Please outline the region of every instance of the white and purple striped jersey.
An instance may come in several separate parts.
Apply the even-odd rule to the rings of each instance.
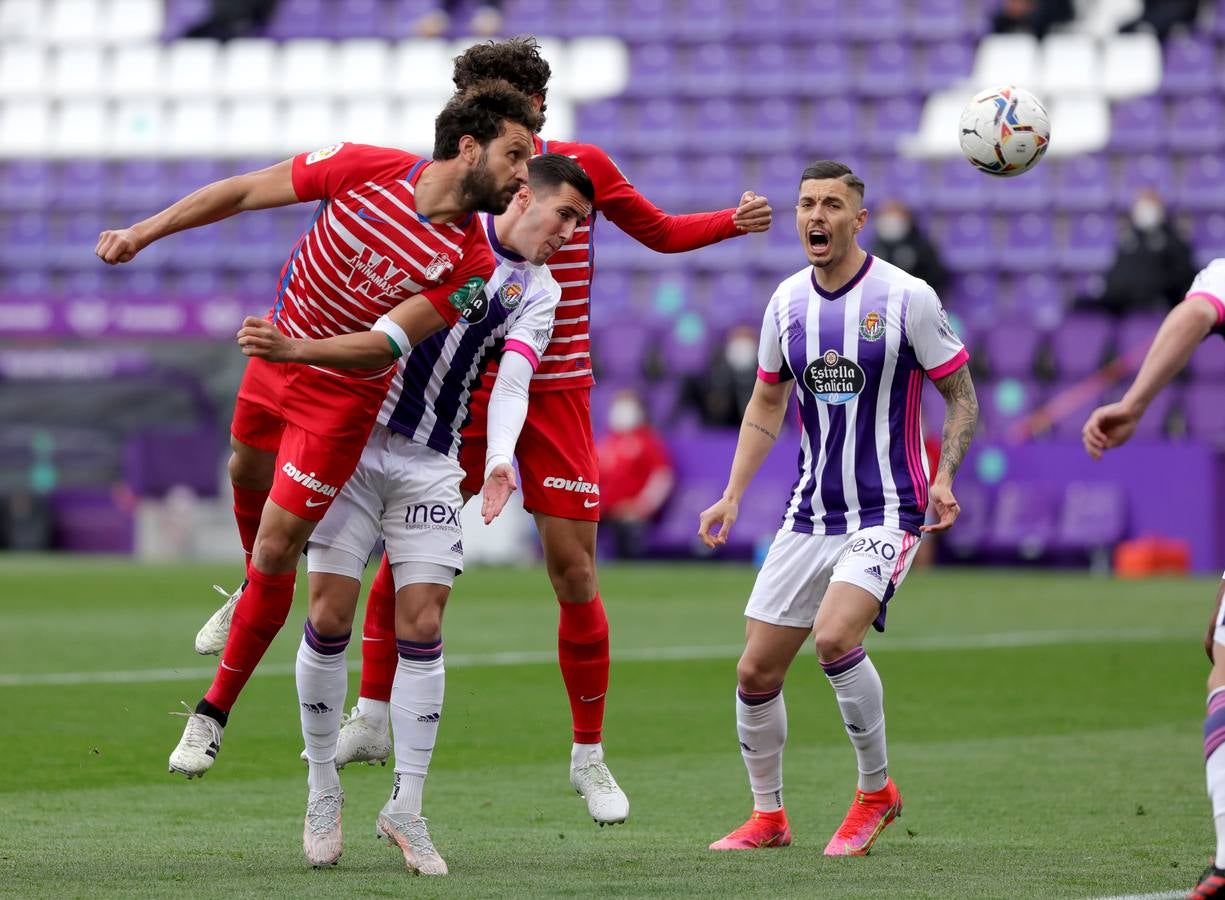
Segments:
[[[551,339],[555,314],[562,290],[545,265],[533,265],[498,244],[492,217],[482,214],[482,223],[497,265],[484,289],[485,303],[473,304],[456,325],[439,332],[412,348],[399,363],[377,422],[450,458],[458,458],[461,430],[468,419],[471,392],[490,356],[511,348],[527,357],[535,370]]]
[[[759,351],[759,378],[774,383],[795,378],[801,430],[798,476],[781,527],[809,534],[844,534],[880,524],[918,534],[927,508],[929,476],[921,429],[920,401],[924,373],[935,381],[968,362],[968,352],[950,326],[936,293],[923,281],[869,254],[859,272],[840,290],[828,294],[816,284],[814,268],[808,267],[779,284],[764,315]]]
[[[1217,311],[1217,322],[1211,333],[1225,337],[1225,258],[1215,258],[1197,274],[1186,294],[1187,299],[1198,296],[1211,302]]]

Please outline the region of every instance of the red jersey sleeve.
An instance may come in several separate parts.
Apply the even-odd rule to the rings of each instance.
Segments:
[[[299,154],[293,158],[292,179],[295,192],[301,201],[326,200],[369,181],[406,177],[418,157],[400,150],[369,145],[342,142],[308,153]]]
[[[665,213],[637,191],[606,153],[598,147],[586,144],[571,144],[567,149],[557,148],[557,152],[572,152],[592,180],[596,194],[595,207],[622,230],[649,248],[658,252],[673,253],[689,251],[741,234],[731,220],[735,209],[726,209],[715,212],[675,215]]]
[[[487,283],[492,277],[495,267],[494,258],[477,216],[473,214],[463,245],[463,259],[443,282],[422,292],[421,296],[425,297],[442,317],[449,328],[454,326],[468,308],[474,296],[483,295]]]

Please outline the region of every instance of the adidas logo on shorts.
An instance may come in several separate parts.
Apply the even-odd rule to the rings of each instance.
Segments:
[[[455,542],[450,548],[450,553],[463,554],[462,540]]]
[[[883,580],[883,575],[879,565],[874,565],[866,569],[865,568],[865,573],[873,576],[879,580]]]

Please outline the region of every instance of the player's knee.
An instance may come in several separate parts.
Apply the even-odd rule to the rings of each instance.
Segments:
[[[582,602],[593,598],[596,592],[595,569],[594,561],[584,554],[570,558],[551,572],[553,584],[559,598],[571,602]]]
[[[441,637],[443,616],[447,592],[441,589],[439,585],[419,586],[439,589],[419,592],[408,604],[398,604],[396,618],[396,630],[398,638],[415,642],[434,641]]]
[[[754,693],[760,693],[774,690],[782,684],[784,674],[777,666],[765,664],[761,660],[749,659],[742,657],[737,666],[738,685],[743,690]]]
[[[249,490],[267,490],[271,488],[275,470],[275,455],[265,451],[261,451],[243,444],[231,438],[232,453],[228,463],[228,473],[232,483],[241,488]]]
[[[337,637],[351,632],[353,623],[353,613],[339,608],[335,605],[326,603],[312,603],[309,618],[312,626],[318,634],[330,637]]]
[[[255,569],[266,574],[276,574],[294,570],[303,549],[304,542],[297,541],[292,536],[275,532],[269,533],[261,531],[256,540],[252,555],[252,564]]]
[[[826,628],[814,631],[814,641],[818,657],[823,662],[829,662],[837,659],[854,649],[860,643],[854,636],[836,629]]]
[[[1214,645],[1214,660],[1212,668],[1207,681],[1207,687],[1209,692],[1225,687],[1225,652],[1225,646],[1218,643]]]

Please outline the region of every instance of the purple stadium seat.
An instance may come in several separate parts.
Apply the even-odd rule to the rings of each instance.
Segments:
[[[1107,157],[1095,154],[1086,154],[1059,161],[1049,161],[1026,176],[1037,174],[1045,169],[1053,175],[1051,198],[1057,210],[1086,211],[1108,210],[1111,204],[1110,171]]]
[[[1225,389],[1218,383],[1205,382],[1191,384],[1186,390],[1183,397],[1183,408],[1189,434],[1193,439],[1205,442],[1217,447],[1225,447],[1225,416],[1221,415],[1222,406],[1225,401]]]
[[[867,42],[892,40],[901,36],[907,25],[905,17],[906,7],[910,4],[901,0],[860,0],[860,2],[845,5],[839,21],[839,31],[853,37]]]
[[[875,97],[886,97],[908,92],[914,80],[912,55],[908,43],[896,40],[885,40],[866,44],[860,57],[855,74],[855,83],[860,95]],[[858,10],[871,4],[854,4],[850,8]],[[900,16],[895,14],[890,21],[900,22]],[[879,28],[883,20],[876,20],[875,26]]]
[[[740,76],[740,66],[736,48],[724,42],[698,44],[691,49],[689,69],[677,78],[672,90],[679,90],[689,97],[724,97],[737,93]]]
[[[983,549],[989,536],[992,511],[992,500],[990,490],[977,482],[963,479],[957,485],[956,495],[962,509],[955,527],[941,536],[940,546],[957,558],[968,558]]]
[[[1059,498],[1051,485],[1043,482],[1018,482],[1008,481],[1001,484],[996,499],[988,543],[993,549],[1017,555],[1026,559],[1034,559],[1044,554],[1055,535]]]
[[[734,31],[734,15],[725,0],[685,0],[668,4],[668,31],[677,40],[725,42]]]
[[[337,39],[371,37],[377,36],[393,38],[402,36],[408,32],[411,22],[403,21],[395,22],[392,17],[387,15],[387,10],[381,0],[340,0],[334,3],[335,13],[329,20],[329,27],[325,36]],[[399,33],[395,30],[398,26]]]
[[[48,264],[51,256],[50,242],[51,238],[48,219],[43,213],[18,213],[0,219],[0,266],[13,269],[38,269]]]
[[[61,220],[59,226],[55,230],[59,238],[53,247],[49,248],[48,264],[62,269],[95,268],[100,264],[93,252],[100,233],[113,225],[104,214],[92,211],[83,211],[72,214]]]
[[[229,254],[229,242],[224,239],[229,230],[222,227],[233,223],[215,223],[208,227],[188,230],[172,236],[166,242],[166,249],[170,255],[168,266],[180,270],[208,269],[219,265]],[[245,216],[242,218],[254,218],[254,216]]]
[[[1131,154],[1158,151],[1164,147],[1168,135],[1164,126],[1166,115],[1164,104],[1159,96],[1146,96],[1121,101],[1113,104],[1109,149],[1122,154]]]
[[[559,18],[572,18],[570,17],[558,17],[556,0],[509,0],[504,9],[505,20],[513,24],[514,33],[553,34],[557,31]],[[411,24],[412,19],[406,19],[405,24]],[[608,33],[619,34],[619,30]]]
[[[59,209],[84,209],[91,210],[104,208],[107,186],[111,179],[111,170],[108,164],[100,160],[75,160],[63,163],[58,168],[58,176],[55,181],[52,203]]]
[[[1066,314],[1066,294],[1058,277],[1046,271],[1035,271],[1019,275],[1019,280],[1014,282],[1011,310],[1014,314],[1025,318],[1037,327],[1045,331],[1057,327]]]
[[[729,204],[739,197],[730,195],[741,188],[737,186],[748,184],[744,177],[743,157],[732,154],[714,154],[694,158],[685,166],[687,173],[683,186],[687,191],[683,205],[689,208],[703,208],[727,194]]]
[[[562,27],[569,35],[615,35],[620,34],[621,25],[615,9],[605,0],[570,0],[568,15],[558,17],[546,12],[545,17],[551,20],[553,27]],[[514,23],[513,27],[514,31],[536,32],[536,28],[528,28],[517,19],[508,15],[507,20]],[[536,33],[546,33],[548,25]]]
[[[777,42],[763,42],[746,45],[742,56],[738,90],[742,95],[756,97],[779,97],[807,93],[806,79],[796,77],[796,67],[803,52],[802,45]]]
[[[645,402],[647,420],[658,428],[671,430],[677,418],[680,394],[683,386],[677,381],[666,379],[643,386],[642,397]]]
[[[1207,93],[1218,89],[1220,73],[1215,43],[1210,37],[1194,34],[1172,36],[1163,47],[1163,73],[1161,87],[1163,92],[1177,95]]]
[[[776,153],[790,150],[810,131],[805,108],[790,97],[762,97],[741,108],[743,123],[736,145],[728,149],[751,153]]]
[[[1164,314],[1160,312],[1150,312],[1146,313],[1134,313],[1123,320],[1117,328],[1115,346],[1116,356],[1126,356],[1131,360],[1130,371],[1134,372],[1138,369],[1144,354],[1152,342],[1164,318]]]
[[[1044,335],[1026,319],[1020,318],[1012,321],[1000,322],[998,327],[986,333],[980,342],[980,362],[985,360],[995,378],[1013,377],[1020,379],[1032,377],[1034,365],[1038,350],[1044,342]]]
[[[679,156],[649,154],[626,162],[626,174],[640,191],[662,209],[673,210],[683,206],[687,202],[691,188],[687,167]]]
[[[999,256],[998,263],[1002,270],[1014,272],[1029,272],[1053,267],[1055,256],[1051,217],[1032,213],[1007,219],[1006,251]]]
[[[932,172],[933,179],[930,184],[929,202],[934,209],[948,211],[964,210],[977,212],[987,208],[988,178],[960,157],[940,161]]]
[[[669,16],[669,3],[664,0],[626,0],[623,11],[623,21],[619,27],[623,36],[633,40],[657,40],[668,34]]]
[[[181,162],[173,171],[173,182],[170,189],[175,196],[184,196],[209,183],[245,171],[251,171],[259,166],[248,168],[240,168],[231,161],[225,163],[212,159],[189,159]]]
[[[1061,380],[1082,378],[1096,371],[1105,361],[1114,337],[1115,324],[1113,318],[1089,313],[1077,313],[1070,316],[1051,333],[1050,344],[1052,361]]]
[[[1134,437],[1141,440],[1161,440],[1167,437],[1167,427],[1173,409],[1180,405],[1183,389],[1182,385],[1174,384],[1168,386],[1154,397],[1137,426]]]
[[[1106,269],[1114,259],[1118,241],[1118,229],[1113,216],[1097,213],[1088,213],[1071,217],[1066,237],[1057,250],[1057,258],[1060,269],[1066,272],[1100,272]]]
[[[682,378],[686,376],[699,374],[704,370],[712,349],[712,341],[715,337],[703,324],[702,334],[698,335],[683,334],[678,326],[665,331],[661,346],[664,363],[670,378]]]
[[[592,143],[602,147],[612,153],[621,148],[624,135],[632,129],[632,106],[615,99],[605,99],[581,104],[576,109],[576,133],[579,140]]]
[[[835,21],[839,13],[841,6],[836,0],[813,0],[798,7],[789,0],[756,0],[752,3],[735,4],[733,32],[747,40],[763,40],[794,39],[796,30],[795,17],[799,15],[807,16],[813,21]]]
[[[210,12],[210,0],[168,0],[165,4],[163,34],[170,39],[181,37],[186,30],[206,18]]]
[[[813,117],[812,134],[800,136],[801,145],[820,157],[837,159],[858,148],[857,141],[862,137],[859,122],[862,105],[845,97],[825,97],[816,101]]]
[[[974,43],[962,40],[944,40],[928,46],[923,63],[915,74],[915,86],[926,92],[940,90],[969,77],[972,71],[974,62]],[[948,0],[960,6],[961,0]]]
[[[54,288],[51,273],[45,270],[6,270],[0,267],[0,278],[5,286],[6,292],[19,296],[42,295],[52,293]]]
[[[843,43],[822,43],[807,47],[803,56],[808,66],[816,68],[807,70],[798,80],[802,83],[803,91],[806,95],[831,96],[841,96],[854,91],[852,56],[847,44]]]
[[[1182,152],[1213,151],[1221,146],[1221,122],[1225,117],[1219,97],[1198,95],[1178,99],[1173,102],[1168,124],[1169,144],[1171,150]]]
[[[656,98],[644,101],[638,108],[638,118],[633,131],[625,136],[624,144],[646,152],[665,153],[678,149],[691,131],[684,106],[673,99]]]
[[[1225,246],[1225,215],[1215,214],[1199,215],[1194,221],[1192,242],[1195,249],[1196,265],[1205,266],[1211,259],[1221,256],[1221,248]]]
[[[1177,176],[1172,198],[1182,210],[1213,212],[1225,209],[1225,164],[1218,153],[1206,153],[1185,158]],[[1217,250],[1221,249],[1223,245],[1217,244]]]
[[[945,229],[939,245],[948,265],[956,271],[970,271],[982,269],[995,262],[999,255],[992,237],[989,217],[975,213],[966,213],[954,216]],[[983,176],[974,173],[978,178]]]
[[[622,381],[628,381],[643,377],[643,362],[646,349],[654,344],[656,338],[648,331],[644,333],[643,323],[635,321],[613,320],[600,327],[593,337],[593,362],[599,377]]]
[[[700,513],[713,502],[711,498],[719,497],[724,485],[712,475],[699,479],[678,479],[679,483],[668,503],[658,523],[653,529],[648,544],[659,552],[709,555],[697,536],[697,524]],[[735,527],[728,541],[737,541],[742,538]]]
[[[1115,204],[1122,208],[1129,208],[1137,192],[1144,188],[1153,188],[1164,197],[1172,196],[1173,180],[1169,158],[1165,156],[1146,154],[1138,156],[1124,156],[1118,177],[1115,183]]]
[[[325,0],[280,0],[266,29],[267,36],[280,39],[324,37],[328,36],[331,22],[331,4]]]
[[[147,215],[160,208],[176,196],[168,176],[170,165],[154,160],[127,160],[117,164],[112,171],[111,181],[104,186],[106,205],[113,209],[139,211]],[[198,184],[188,190],[202,186]]]
[[[55,195],[55,170],[52,164],[40,159],[0,161],[0,210],[36,210],[45,208]]]
[[[944,40],[959,37],[969,31],[976,30],[979,24],[968,19],[965,0],[918,0],[917,3],[907,4],[910,13],[906,31],[915,38],[926,40]],[[968,68],[963,74],[970,74]]]
[[[746,137],[741,117],[735,102],[726,98],[711,98],[692,102],[690,119],[693,125],[682,138],[682,147],[692,152],[700,152],[715,148],[731,148]]]
[[[866,115],[866,125],[863,130],[862,143],[869,152],[893,154],[900,135],[914,133],[918,127],[921,111],[921,101],[911,96],[902,95],[879,100],[872,104]]]
[[[196,270],[182,272],[177,279],[173,280],[173,291],[181,296],[200,297],[216,296],[227,292],[226,287],[227,281],[233,281],[224,277],[218,270]]]
[[[188,430],[143,430],[130,436],[124,447],[124,480],[139,497],[162,496],[172,487],[185,485],[201,496],[215,496],[217,492],[216,461],[220,450],[215,429],[211,428]]]
[[[259,214],[238,216],[233,221],[233,231],[229,233],[222,265],[243,269],[267,268],[272,273],[288,256],[292,243],[284,240],[277,227],[277,217]]]
[[[667,97],[673,95],[679,80],[687,70],[687,50],[668,43],[644,43],[632,47],[630,56],[629,81],[625,92],[626,96],[649,98]]]
[[[921,160],[897,157],[887,159],[881,167],[877,168],[875,178],[866,184],[870,204],[876,204],[885,199],[898,199],[915,209],[926,204],[931,191],[928,186],[931,164]]]
[[[1064,490],[1055,542],[1056,549],[1071,550],[1109,548],[1124,537],[1127,527],[1127,508],[1124,493],[1117,484],[1110,482],[1071,482]]]
[[[1225,341],[1217,337],[1210,337],[1199,346],[1191,358],[1188,368],[1193,378],[1198,381],[1214,382],[1219,385],[1225,382]]]

